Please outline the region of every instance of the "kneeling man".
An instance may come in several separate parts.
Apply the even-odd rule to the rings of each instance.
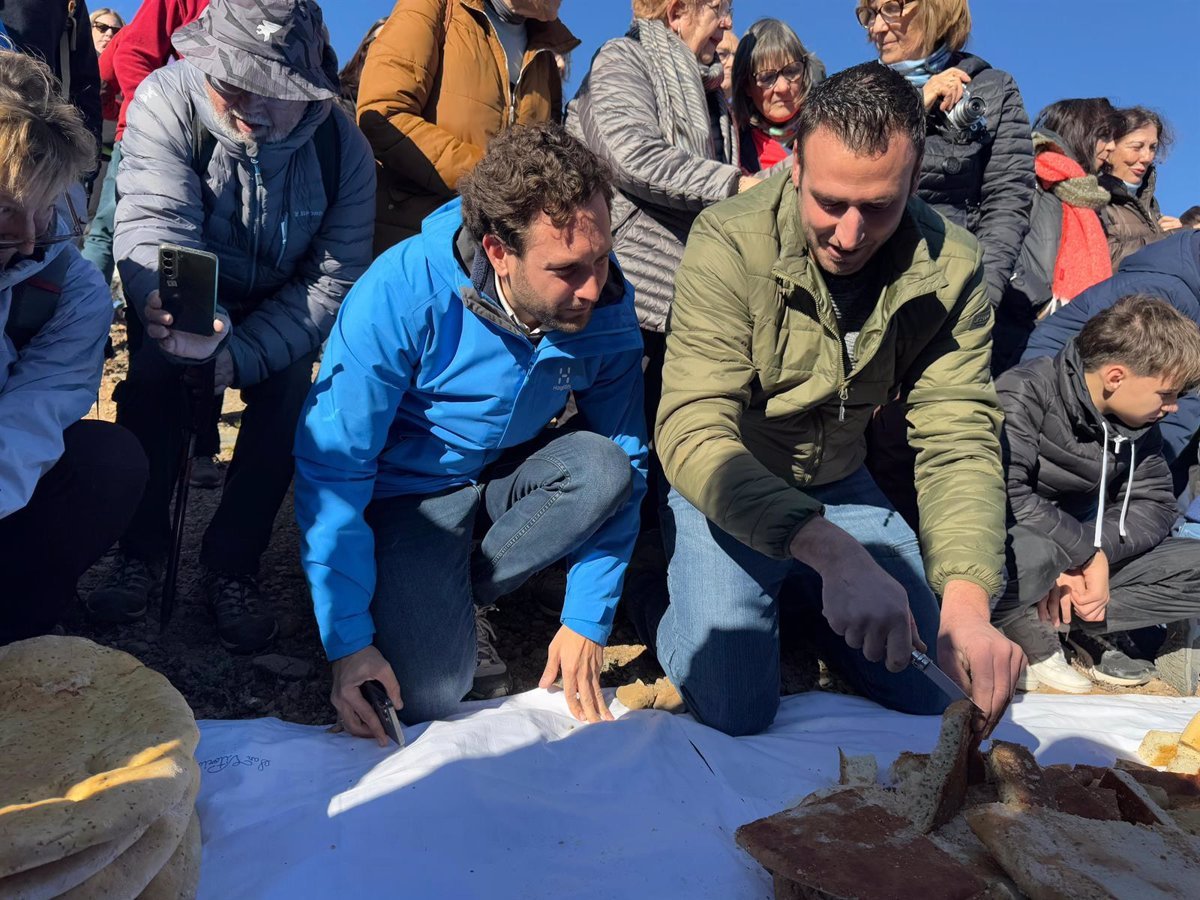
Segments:
[[[302,554],[324,646],[333,666],[333,701],[345,728],[359,736],[383,735],[359,688],[366,680],[380,680],[408,723],[446,717],[473,685],[479,612],[561,557],[570,563],[561,628],[551,643],[543,687],[560,672],[570,711],[583,721],[611,718],[598,685],[603,652],[638,527],[638,507],[645,490],[646,435],[642,417],[641,340],[630,288],[611,257],[610,175],[601,162],[557,125],[511,129],[493,141],[480,164],[461,186],[461,196],[426,219],[420,234],[382,254],[352,290],[339,314],[297,435],[296,511],[303,537]],[[547,430],[573,392],[579,426]]]
[[[658,621],[650,614],[640,625],[694,716],[733,735],[760,732],[774,720],[779,694],[779,603],[795,602],[805,611],[823,655],[862,693],[892,708],[915,714],[940,713],[947,699],[908,665],[912,648],[924,646],[984,712],[978,727],[988,731],[1003,713],[1023,664],[1021,652],[989,624],[989,603],[1002,585],[1005,497],[998,439],[1001,414],[989,373],[992,323],[978,244],[914,196],[922,158],[926,118],[917,93],[888,68],[870,62],[835,75],[814,89],[800,116],[793,171],[702,213],[692,230],[676,284],[655,440],[671,489],[663,536],[669,551],[669,606]],[[921,517],[921,544],[864,469],[865,430],[874,410],[898,394],[906,399]]]

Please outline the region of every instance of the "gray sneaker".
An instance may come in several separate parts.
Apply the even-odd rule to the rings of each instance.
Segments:
[[[212,489],[222,486],[224,479],[224,474],[215,457],[198,456],[192,459],[190,481],[191,486],[203,489]]]
[[[1167,635],[1155,661],[1158,676],[1183,696],[1195,696],[1200,675],[1200,619],[1193,618],[1172,623],[1168,628]]]
[[[162,575],[161,567],[118,552],[108,573],[97,587],[92,590],[83,601],[86,616],[92,622],[106,624],[128,624],[144,617],[150,596],[161,589]]]
[[[1074,629],[1069,635],[1068,642],[1080,657],[1080,661],[1093,679],[1100,682],[1121,686],[1139,686],[1147,683],[1154,676],[1154,664],[1137,657],[1138,650],[1125,632],[1112,632],[1108,634],[1091,634]]]
[[[499,655],[495,647],[496,635],[494,628],[487,617],[487,613],[496,608],[475,606],[475,618],[477,645],[476,653],[477,665],[472,688],[466,699],[477,700],[493,699],[509,695],[512,690],[512,682],[505,662]]]

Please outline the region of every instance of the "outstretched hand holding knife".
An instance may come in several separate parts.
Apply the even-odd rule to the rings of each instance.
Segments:
[[[796,533],[791,546],[792,556],[817,571],[823,581],[823,613],[832,630],[872,662],[883,661],[891,672],[900,672],[919,658],[919,669],[955,700],[967,696],[979,711],[974,725],[981,738],[988,736],[1005,713],[1025,663],[1023,652],[990,624],[990,602],[984,588],[967,581],[949,581],[943,599],[937,649],[941,670],[926,654],[928,649],[920,638],[905,589],[874,560],[864,546],[844,530],[820,517],[815,517]]]

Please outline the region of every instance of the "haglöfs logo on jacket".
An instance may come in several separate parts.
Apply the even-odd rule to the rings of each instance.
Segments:
[[[559,368],[558,380],[552,390],[559,391],[567,391],[571,389],[571,370],[569,366],[564,366]]]

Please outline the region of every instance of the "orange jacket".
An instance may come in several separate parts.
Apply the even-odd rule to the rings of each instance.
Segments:
[[[484,11],[484,0],[399,0],[368,54],[358,91],[358,123],[372,146],[378,166],[375,248],[376,254],[419,231],[423,217],[455,196],[459,179],[477,165],[489,140],[508,125],[562,120],[562,84],[554,53],[568,53],[580,43],[559,20],[547,23],[528,21],[528,45],[515,94],[510,87],[505,53]]]

